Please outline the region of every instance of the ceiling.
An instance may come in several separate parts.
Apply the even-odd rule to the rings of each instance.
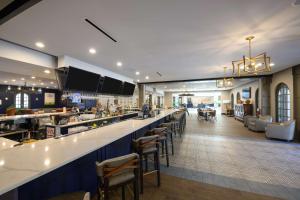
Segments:
[[[53,88],[53,89],[57,88],[57,83],[55,73],[56,72],[52,69],[47,68],[30,64],[14,61],[7,59],[0,58],[0,84],[13,85],[22,86],[27,85],[25,86],[44,88]],[[49,70],[50,72],[49,74],[44,72],[44,70]],[[34,79],[31,77],[35,77]]]
[[[249,35],[256,35],[253,44],[253,54],[258,54],[266,51],[275,64],[273,71],[277,71],[300,63],[300,6],[292,6],[293,0],[204,0],[109,0],[44,0],[0,26],[0,38],[39,50],[57,56],[68,55],[89,63],[96,65],[144,82],[210,78],[223,76],[223,69],[224,65],[231,66],[231,60],[241,59],[242,55],[247,53],[248,47],[244,38]],[[118,43],[113,42],[84,21],[85,17],[89,19],[118,41]],[[44,49],[39,49],[34,45],[38,40],[45,44]],[[97,53],[93,55],[89,53],[89,48],[95,48]],[[116,61],[122,61],[123,67],[116,66]],[[135,71],[140,71],[140,76],[135,75]],[[145,76],[151,77],[146,81]],[[158,71],[162,76],[156,75]]]
[[[170,92],[191,92],[210,91],[218,91],[229,90],[257,80],[256,78],[245,78],[241,79],[234,79],[233,83],[233,87],[220,88],[216,87],[216,80],[200,81],[180,82],[169,83],[165,83],[147,84],[147,86],[154,88],[161,91]]]

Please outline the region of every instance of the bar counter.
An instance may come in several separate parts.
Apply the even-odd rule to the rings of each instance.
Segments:
[[[18,193],[19,199],[42,199],[50,197],[58,193],[66,192],[75,188],[88,190],[93,193],[96,189],[96,173],[90,169],[94,169],[95,160],[102,160],[119,155],[130,153],[131,149],[131,143],[132,139],[142,136],[145,131],[152,128],[151,125],[155,126],[176,111],[174,110],[163,110],[160,114],[155,117],[143,120],[135,119],[130,119],[99,128],[57,139],[53,138],[43,140],[30,144],[26,144],[12,148],[6,149],[0,152],[0,195],[4,194],[10,191]],[[75,183],[76,176],[82,176],[79,183]],[[36,191],[42,188],[49,189],[46,191]],[[60,181],[60,172],[65,176]],[[59,188],[59,181],[63,182]],[[30,194],[34,191],[37,194]],[[76,171],[81,169],[80,173]],[[70,173],[68,177],[67,173]]]

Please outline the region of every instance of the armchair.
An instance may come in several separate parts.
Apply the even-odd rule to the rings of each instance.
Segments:
[[[250,119],[257,119],[257,117],[255,116],[250,115],[246,115],[245,117],[244,115],[244,127],[248,127],[248,123]]]
[[[260,132],[264,132],[267,125],[268,124],[272,123],[272,117],[270,116],[261,116],[258,118],[249,118],[248,121],[248,129],[254,131]]]
[[[295,120],[290,120],[290,121],[283,123],[272,123],[267,125],[266,130],[266,137],[271,138],[280,139],[289,141],[293,140],[294,136],[295,128]]]

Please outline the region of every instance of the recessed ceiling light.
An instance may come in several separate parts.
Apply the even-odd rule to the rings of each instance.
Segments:
[[[50,82],[50,84],[54,84],[54,82]]]
[[[145,79],[148,80],[149,78],[149,76],[146,76]]]
[[[14,79],[10,80],[13,82],[16,82],[16,80]]]
[[[8,83],[7,79],[6,81],[5,79],[4,83]]]
[[[123,63],[119,61],[120,62],[118,62],[115,64],[119,67],[122,67]]]
[[[22,81],[26,80],[24,79],[26,78],[21,78]]]
[[[135,72],[136,75],[140,75],[140,72],[138,71]]]
[[[35,86],[37,84],[34,83],[31,85]]]
[[[45,47],[44,43],[40,42],[36,42],[35,45],[40,48],[44,48]]]
[[[48,85],[46,88],[49,89]]]
[[[276,66],[275,65],[274,63],[270,63],[271,68],[272,66]]]
[[[30,78],[34,79],[37,77],[33,76]]]
[[[49,74],[51,73],[50,70],[44,70],[44,73]]]
[[[94,48],[90,48],[89,51],[89,53],[94,54],[96,53],[96,50]]]
[[[42,85],[44,85],[43,81],[41,84]]]
[[[139,78],[137,81],[138,82],[140,82]]]

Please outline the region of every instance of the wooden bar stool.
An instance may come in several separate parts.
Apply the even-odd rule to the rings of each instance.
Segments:
[[[90,194],[89,192],[79,191],[77,192],[75,192],[62,194],[58,196],[48,199],[49,200],[67,200],[65,199],[70,200],[90,200]]]
[[[168,131],[167,127],[162,127],[158,128],[154,128],[146,133],[146,135],[158,135],[159,137],[159,141],[161,145],[162,152],[161,156],[164,157],[166,157],[167,167],[169,167],[169,161],[168,144]]]
[[[174,155],[174,148],[173,135],[175,131],[175,123],[171,121],[172,122],[168,122],[160,124],[159,127],[166,127],[167,129],[167,136],[170,136],[171,145],[172,151],[172,155]]]
[[[153,135],[151,136],[147,136],[138,138],[137,140],[133,140],[133,146],[135,151],[139,154],[140,158],[140,181],[141,193],[143,193],[143,177],[147,175],[152,173],[156,173],[157,175],[157,185],[159,188],[160,184],[160,173],[159,152],[159,136],[157,135]],[[154,159],[154,170],[150,171],[148,171],[148,156],[151,156],[149,155],[153,155]],[[147,169],[144,169],[143,160],[145,160],[145,168]]]
[[[138,200],[139,198],[138,175],[139,177],[139,154],[134,153],[127,155],[118,157],[106,160],[100,163],[96,161],[96,168],[98,179],[98,199],[104,196],[104,200],[109,200],[109,190],[114,189],[121,187],[122,189],[122,200],[125,200],[125,186],[132,183],[134,190],[134,200]]]

